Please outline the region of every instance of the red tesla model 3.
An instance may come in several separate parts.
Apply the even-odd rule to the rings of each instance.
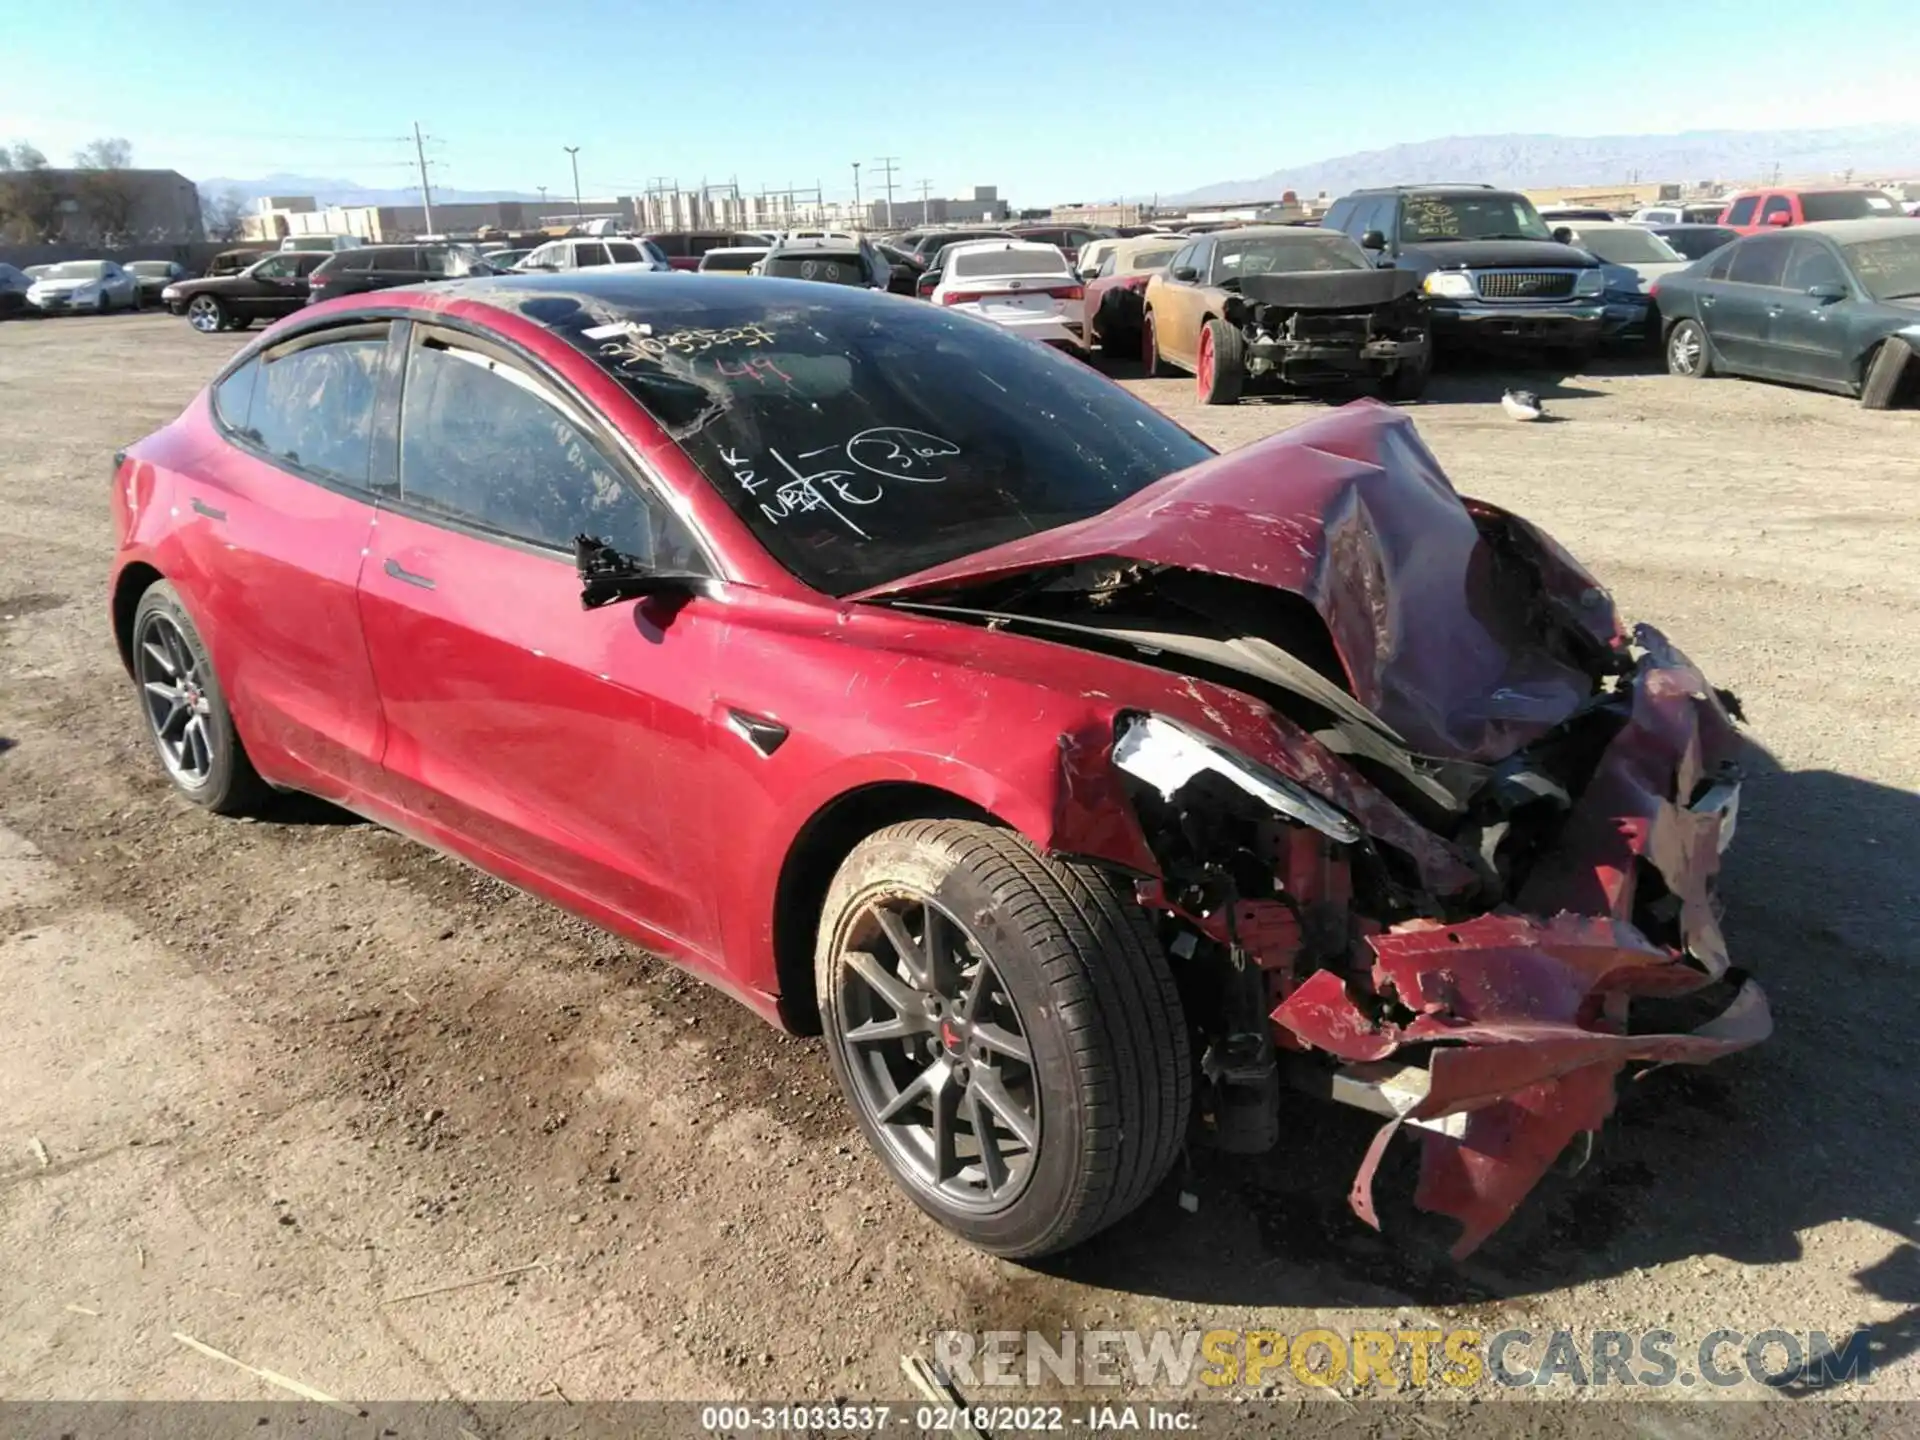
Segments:
[[[278,789],[319,794],[553,900],[697,972],[779,1025],[825,1033],[835,1073],[877,1154],[918,1204],[983,1248],[1023,1256],[1070,1246],[1142,1204],[1193,1132],[1229,1149],[1261,1149],[1309,1091],[1381,1114],[1354,1206],[1371,1221],[1370,1173],[1396,1134],[1421,1144],[1418,1204],[1458,1221],[1461,1254],[1501,1223],[1561,1151],[1603,1123],[1622,1067],[1712,1058],[1766,1035],[1765,999],[1725,955],[1712,890],[1737,815],[1739,742],[1720,696],[1656,630],[1626,631],[1598,583],[1524,520],[1455,493],[1402,414],[1366,401],[1225,456],[1079,363],[964,316],[846,287],[585,272],[383,292],[313,307],[252,340],[176,421],[129,449],[116,469],[111,621],[161,763],[183,796],[222,814],[258,808]]]

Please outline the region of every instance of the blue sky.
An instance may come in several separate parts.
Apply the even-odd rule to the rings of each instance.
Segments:
[[[851,193],[853,160],[862,162],[862,193],[876,195],[878,156],[899,155],[898,193],[956,194],[991,183],[1020,205],[1168,192],[1405,140],[1506,131],[1588,134],[1920,121],[1920,0],[1669,0],[1665,3],[1491,0],[1386,5],[1307,0],[1202,0],[1196,4],[971,0],[904,6],[863,0],[453,0],[179,1],[83,0],[34,6],[31,25],[10,26],[0,94],[0,141],[32,140],[58,164],[95,135],[127,136],[139,164],[175,168],[195,178],[297,172],[392,187],[409,183],[410,124],[428,129],[436,183],[464,188],[570,188],[565,145],[578,145],[585,193],[628,193],[661,174],[688,184],[737,176],[744,189],[821,182],[832,199]]]

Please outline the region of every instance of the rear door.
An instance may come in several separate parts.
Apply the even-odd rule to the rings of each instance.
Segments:
[[[231,293],[222,296],[237,314],[249,318],[279,318],[303,307],[308,297],[307,275],[330,256],[304,254],[300,252],[282,252],[263,261],[241,282],[234,286]]]
[[[340,801],[375,786],[385,729],[359,620],[355,588],[375,517],[368,469],[388,357],[386,321],[307,335],[261,353],[215,387],[213,399],[215,423],[223,438],[181,483],[182,537],[191,567],[178,578],[207,636],[245,741],[266,774]]]
[[[709,954],[715,947],[714,915],[705,894],[707,829],[701,771],[709,736],[712,663],[724,606],[700,596],[679,606],[624,602],[584,611],[573,556],[574,536],[591,533],[659,568],[703,571],[707,563],[667,507],[638,482],[594,420],[505,353],[461,332],[415,325],[410,340],[395,481],[382,491],[382,511],[361,580],[360,611],[389,729],[384,768],[398,803],[419,828],[495,870],[679,954]]]
[[[1757,373],[1775,373],[1767,352],[1767,335],[1773,313],[1781,299],[1786,265],[1793,239],[1785,235],[1752,235],[1732,249],[1726,282],[1715,287],[1708,326],[1717,353],[1729,366]]]
[[[1819,237],[1804,233],[1792,238],[1783,285],[1772,306],[1765,338],[1769,363],[1777,373],[1828,387],[1844,387],[1851,379],[1847,357],[1847,301],[1815,298],[1809,291],[1818,287],[1838,287],[1851,297],[1852,287],[1837,254]]]

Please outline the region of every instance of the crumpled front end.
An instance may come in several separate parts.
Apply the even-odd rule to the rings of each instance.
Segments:
[[[1561,1156],[1601,1126],[1613,1109],[1616,1079],[1628,1066],[1709,1061],[1767,1038],[1772,1024],[1762,990],[1730,966],[1715,904],[1715,881],[1738,818],[1737,739],[1725,709],[1700,672],[1657,631],[1641,627],[1625,716],[1509,902],[1471,918],[1411,918],[1366,935],[1347,961],[1301,976],[1271,1013],[1281,1046],[1325,1054],[1342,1063],[1329,1082],[1334,1095],[1388,1114],[1353,1185],[1352,1206],[1362,1218],[1377,1226],[1371,1183],[1388,1143],[1407,1126],[1424,1146],[1414,1204],[1461,1223],[1454,1256],[1466,1256],[1498,1228]],[[1536,773],[1553,784],[1550,764]]]

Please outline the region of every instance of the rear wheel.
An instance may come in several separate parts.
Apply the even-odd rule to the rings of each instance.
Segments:
[[[975,822],[915,821],[883,829],[858,845],[839,869],[824,905],[816,955],[816,980],[833,1069],[871,1145],[917,1205],[970,1242],[999,1255],[1034,1256],[1071,1247],[1136,1209],[1168,1172],[1183,1140],[1192,1105],[1191,1065],[1185,1020],[1171,974],[1147,918],[1126,886],[1103,870],[1043,856],[1014,833]]]
[[[1681,378],[1700,379],[1710,377],[1714,371],[1708,338],[1702,326],[1689,318],[1677,322],[1668,333],[1665,346],[1668,373]]]
[[[1222,320],[1209,318],[1204,324],[1199,338],[1195,372],[1198,400],[1203,405],[1235,405],[1240,398],[1244,380],[1244,341],[1239,331]]]
[[[134,680],[144,717],[163,768],[182,796],[222,815],[248,813],[258,809],[270,794],[245,753],[206,648],[193,621],[172,586],[162,580],[148,589],[137,604],[133,620],[130,653]]]
[[[209,334],[225,329],[231,320],[228,309],[217,296],[203,294],[193,297],[187,308],[186,317],[191,327],[202,333]]]
[[[1157,341],[1156,323],[1152,311],[1144,312],[1142,321],[1140,354],[1145,375],[1149,378],[1157,378],[1165,374],[1161,361]]]

